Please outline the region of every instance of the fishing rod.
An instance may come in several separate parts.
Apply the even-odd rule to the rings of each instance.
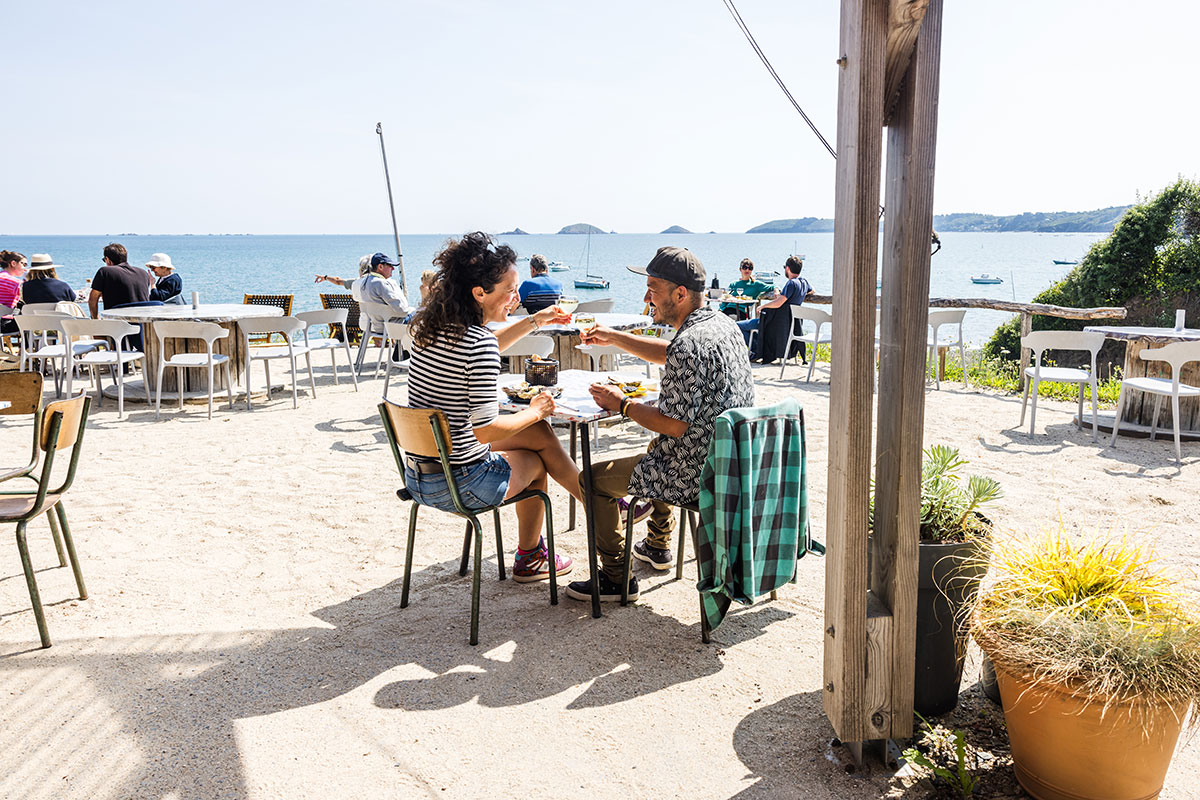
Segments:
[[[392,191],[381,122],[376,126],[376,132],[379,138],[388,194],[389,205],[393,226],[397,256],[399,264],[398,269],[401,289],[407,297],[406,283],[403,265],[403,256],[400,245]]]

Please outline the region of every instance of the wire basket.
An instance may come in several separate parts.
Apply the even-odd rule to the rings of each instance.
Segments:
[[[552,359],[544,359],[536,361],[528,357],[525,361],[525,380],[529,385],[548,386],[553,386],[557,384],[559,361]]]

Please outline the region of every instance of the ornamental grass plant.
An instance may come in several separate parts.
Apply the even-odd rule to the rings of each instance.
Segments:
[[[1127,704],[1131,711],[1149,702],[1185,706],[1200,700],[1200,615],[1182,580],[1158,566],[1152,546],[1124,537],[1113,541],[1094,537],[1079,544],[1072,543],[1060,521],[1059,528],[1015,545],[994,548],[991,565],[994,582],[979,595],[971,619],[972,633],[997,666],[1014,675],[1026,676],[1033,684],[1059,689],[1104,705],[1105,709]]]

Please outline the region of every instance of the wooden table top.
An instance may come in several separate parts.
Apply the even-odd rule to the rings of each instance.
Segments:
[[[202,304],[194,310],[191,305],[165,304],[158,306],[143,306],[105,310],[99,315],[105,319],[117,319],[135,323],[151,323],[162,320],[229,322],[252,317],[283,317],[283,309],[276,306],[233,304]]]

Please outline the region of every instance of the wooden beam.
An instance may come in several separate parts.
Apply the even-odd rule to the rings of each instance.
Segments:
[[[1127,310],[1123,307],[1105,307],[1077,308],[1038,303],[1028,303],[980,298],[930,298],[928,304],[930,308],[971,308],[1010,311],[1015,313],[1058,317],[1079,320],[1086,320],[1102,318],[1126,318]],[[833,295],[810,294],[804,299],[806,304],[833,304]]]
[[[905,77],[914,53],[919,31],[930,0],[888,0],[888,25],[885,48],[884,125],[889,124],[898,98],[901,84]]]
[[[912,735],[921,478],[931,250],[940,57],[941,0],[931,0],[888,130],[882,282],[875,512],[870,589],[891,613],[892,640],[890,737],[905,738]]]
[[[834,318],[833,347],[838,356],[831,368],[829,433],[824,671],[823,707],[838,737],[845,741],[862,741],[865,737],[867,580],[866,557],[868,494],[871,474],[872,396],[874,366],[875,290],[878,242],[879,186],[882,152],[883,66],[888,0],[841,0],[837,151],[833,269]]]

